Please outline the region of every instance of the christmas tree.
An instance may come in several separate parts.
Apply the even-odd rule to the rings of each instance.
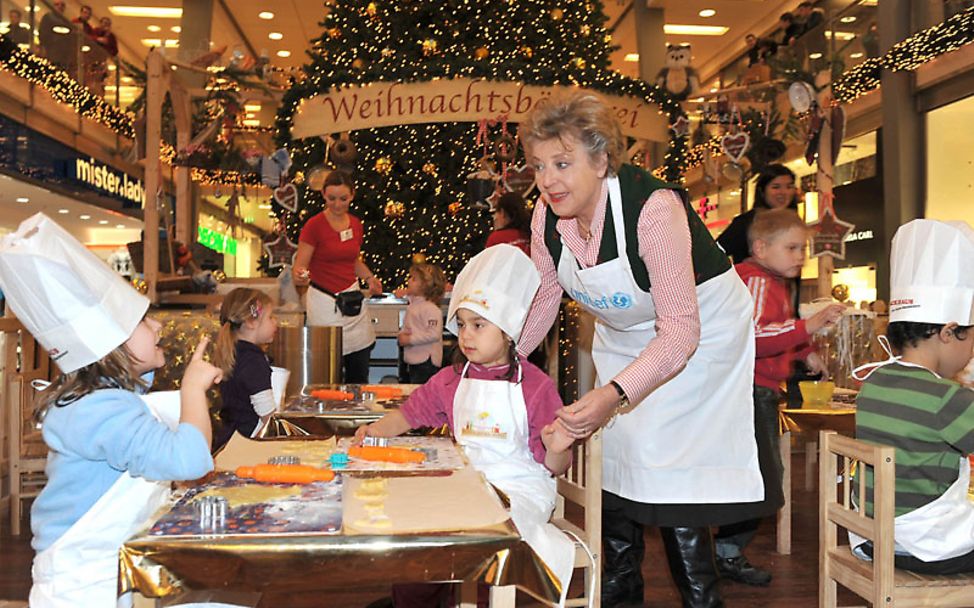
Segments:
[[[657,87],[609,71],[609,53],[613,50],[601,1],[571,2],[548,0],[448,0],[431,3],[419,0],[379,1],[351,0],[333,4],[309,53],[310,60],[285,96],[277,119],[278,144],[289,148],[297,181],[332,168],[334,158],[325,157],[329,143],[319,137],[291,140],[292,121],[300,101],[345,86],[381,82],[427,82],[437,79],[468,78],[519,82],[531,85],[577,85],[612,94],[636,96],[653,102],[673,118],[682,110]],[[466,195],[466,181],[486,152],[493,153],[495,141],[516,132],[516,126],[499,122],[487,128],[475,122],[450,122],[359,129],[346,135],[358,153],[352,172],[357,186],[351,212],[363,220],[366,232],[363,250],[366,261],[388,288],[404,284],[409,266],[418,253],[444,269],[451,280],[470,257],[481,250],[491,226],[489,214]],[[275,213],[284,220],[288,236],[296,243],[304,223],[323,208],[322,194],[308,187],[305,179],[295,212],[275,205]],[[671,143],[670,157],[682,155],[684,140],[680,138]],[[510,167],[524,164],[521,157],[509,161]]]

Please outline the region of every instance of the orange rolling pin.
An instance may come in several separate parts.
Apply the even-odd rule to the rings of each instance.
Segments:
[[[259,482],[305,484],[321,481],[331,481],[335,476],[334,471],[303,465],[280,465],[260,464],[251,467],[243,466],[237,468],[235,474],[242,478],[251,478]]]
[[[352,400],[355,396],[351,393],[333,389],[319,389],[310,391],[311,396],[317,399],[328,400],[338,400],[345,401]]]
[[[403,397],[403,393],[402,389],[398,387],[391,387],[387,385],[364,385],[360,388],[364,391],[371,392],[375,394],[377,398],[383,399]]]
[[[349,447],[348,452],[349,456],[370,461],[380,461],[396,463],[421,463],[425,461],[426,455],[422,452],[405,448],[393,447],[359,446]]]

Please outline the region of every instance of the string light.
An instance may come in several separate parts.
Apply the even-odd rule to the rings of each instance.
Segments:
[[[81,115],[104,125],[120,135],[133,139],[135,135],[132,116],[107,102],[101,97],[93,93],[73,79],[62,69],[20,47],[4,35],[0,35],[0,67],[9,71],[48,91],[54,99],[72,107]]]
[[[881,70],[886,69],[895,72],[916,70],[921,65],[941,55],[958,49],[974,40],[974,6],[950,17],[944,22],[921,31],[898,43],[881,57],[868,59],[845,73],[832,84],[834,98],[841,103],[849,103],[861,95],[879,87],[881,82]]]

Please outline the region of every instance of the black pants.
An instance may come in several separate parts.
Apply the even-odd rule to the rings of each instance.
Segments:
[[[783,466],[780,456],[780,440],[778,428],[778,410],[779,392],[766,387],[754,385],[754,418],[755,436],[758,450],[759,466],[763,477],[765,498],[762,502],[754,503],[754,517],[744,521],[720,526],[715,535],[715,546],[718,557],[725,558],[737,557],[748,543],[752,540],[758,528],[761,518],[774,514],[784,503],[782,484]]]
[[[928,562],[919,559],[911,555],[894,555],[894,564],[896,568],[907,570],[921,574],[938,575],[949,575],[974,572],[974,551],[963,555],[943,560]],[[873,548],[872,543],[868,541],[859,547],[868,557],[873,557]]]
[[[424,384],[441,369],[434,364],[430,357],[425,361],[418,364],[406,364],[406,375],[409,384]]]
[[[367,384],[369,381],[369,365],[371,352],[374,347],[374,343],[361,350],[353,352],[343,356],[343,378],[345,383],[352,384]]]

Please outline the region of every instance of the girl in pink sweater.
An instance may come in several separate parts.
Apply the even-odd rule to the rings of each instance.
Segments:
[[[423,384],[439,370],[442,364],[443,348],[443,314],[439,306],[440,300],[444,293],[446,281],[443,271],[435,265],[422,263],[415,264],[410,268],[406,292],[409,302],[398,338],[406,368],[408,383]]]

